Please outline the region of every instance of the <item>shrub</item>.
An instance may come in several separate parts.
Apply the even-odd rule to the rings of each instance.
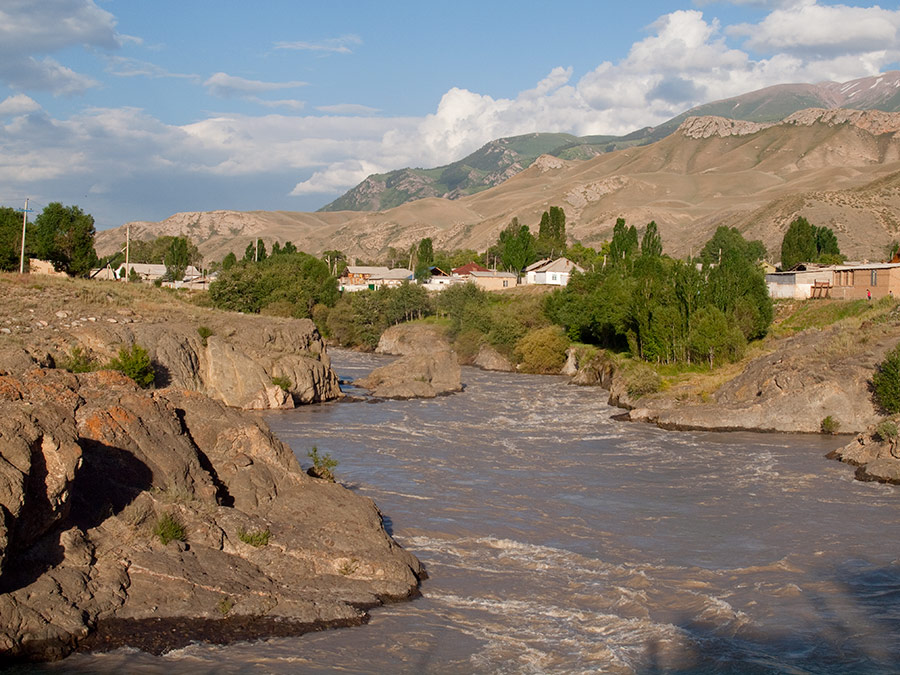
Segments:
[[[153,534],[159,538],[161,542],[165,545],[172,541],[186,541],[186,530],[184,525],[177,517],[167,513],[159,518],[153,530]]]
[[[118,356],[107,364],[108,369],[119,371],[133,380],[142,388],[148,388],[153,384],[155,377],[155,369],[147,351],[135,342],[130,349],[123,347],[119,350]]]
[[[207,339],[213,335],[213,331],[209,328],[205,326],[199,326],[197,329],[198,334],[201,338],[204,348],[207,344]]]
[[[248,532],[241,528],[238,532],[238,536],[241,541],[257,548],[266,546],[269,542],[271,534],[269,529]]]
[[[876,426],[875,433],[883,442],[893,442],[897,440],[898,434],[898,428],[895,422],[891,420],[884,420]]]
[[[840,426],[840,422],[832,417],[831,414],[823,418],[820,424],[821,433],[833,435],[838,433]]]
[[[560,326],[549,326],[530,331],[516,344],[515,352],[520,361],[523,371],[537,373],[559,373],[565,362],[565,354],[570,342]]]
[[[332,470],[338,465],[338,461],[331,458],[330,454],[319,455],[317,447],[313,446],[312,450],[307,453],[313,463],[313,467],[306,472],[313,477],[335,482],[335,478]]]
[[[627,374],[626,379],[627,384],[626,386],[629,396],[636,399],[647,394],[658,392],[661,387],[661,380],[659,374],[650,366],[640,364]]]
[[[278,386],[284,391],[289,392],[291,388],[292,384],[289,378],[283,377],[272,377],[271,380],[272,384]]]
[[[217,608],[224,618],[229,614],[232,609],[234,605],[233,601],[228,596],[224,596],[218,603]]]
[[[876,370],[872,378],[872,383],[875,400],[882,409],[892,414],[900,412],[900,343],[888,353],[883,361],[876,366]]]
[[[96,364],[82,347],[78,346],[74,346],[70,351],[69,357],[61,360],[59,364],[61,368],[73,373],[80,373],[89,372],[95,369]]]

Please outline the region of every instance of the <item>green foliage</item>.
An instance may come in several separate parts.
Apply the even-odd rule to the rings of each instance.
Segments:
[[[556,326],[547,326],[530,331],[516,345],[515,352],[520,362],[522,371],[534,373],[559,373],[565,362],[565,354],[570,342],[560,327]]]
[[[257,548],[263,547],[268,545],[271,535],[270,531],[268,528],[264,530],[246,531],[241,527],[238,531],[238,536],[241,541]]]
[[[609,247],[609,256],[607,261],[607,265],[614,268],[620,268],[630,269],[632,262],[638,251],[638,236],[636,228],[633,226],[627,227],[624,218],[618,218],[614,227],[613,234]]]
[[[90,357],[88,353],[80,346],[76,345],[71,348],[69,356],[59,362],[59,367],[73,373],[82,373],[92,371],[96,369],[97,365]]]
[[[233,608],[234,604],[232,600],[227,595],[221,599],[217,605],[217,608],[224,618],[227,616]]]
[[[383,287],[376,290],[367,290],[345,294],[327,314],[325,318],[326,333],[342,345],[374,350],[383,331],[390,326],[402,322],[422,318],[431,314],[433,310],[432,300],[424,288],[416,284],[405,283],[395,288]],[[319,317],[324,313],[319,309]]]
[[[166,267],[166,278],[170,281],[179,281],[183,279],[186,271],[191,261],[190,245],[188,239],[184,237],[174,237],[171,242],[169,247],[164,256],[164,263]]]
[[[765,259],[767,253],[763,243],[757,240],[747,241],[736,228],[729,228],[725,226],[719,226],[713,235],[704,246],[700,253],[700,260],[705,267],[711,267],[730,257],[737,257],[753,263]]]
[[[107,364],[108,369],[119,371],[133,380],[142,388],[148,388],[153,384],[155,377],[155,369],[147,351],[137,343],[133,343],[130,348],[122,347],[119,351],[118,356]]]
[[[542,256],[553,257],[561,255],[566,249],[566,218],[564,210],[560,207],[552,206],[542,214],[536,245],[537,253],[536,259]]]
[[[843,261],[844,257],[840,252],[836,236],[830,228],[824,226],[818,227],[811,225],[804,217],[800,216],[791,223],[783,238],[781,254],[782,268],[786,270],[793,268],[797,264],[806,262],[835,264]]]
[[[884,360],[877,364],[875,372],[872,378],[872,386],[876,403],[885,411],[892,414],[900,412],[900,343],[886,355]]]
[[[637,364],[637,366],[629,370],[626,375],[626,388],[630,397],[637,399],[645,395],[658,392],[661,387],[661,379],[656,370],[649,366],[644,364]]]
[[[237,262],[237,258],[234,252],[230,252],[222,259],[221,269],[224,271],[230,270]]]
[[[895,442],[898,438],[898,429],[897,425],[893,420],[887,419],[879,423],[876,427],[875,432],[879,439],[880,439],[884,442]]]
[[[283,377],[276,377],[271,377],[272,384],[278,387],[287,392],[289,392],[292,386],[290,379]]]
[[[172,541],[186,541],[187,535],[185,526],[177,516],[167,513],[161,516],[157,521],[153,529],[153,535],[158,537],[163,544],[165,545]]]
[[[58,202],[51,202],[36,218],[33,229],[32,249],[37,257],[52,262],[56,269],[75,276],[87,276],[98,260],[93,243],[95,231],[93,216],[84,213],[78,206],[64,206]]]
[[[519,223],[518,218],[514,217],[508,226],[500,233],[498,241],[487,253],[493,259],[499,259],[501,268],[506,271],[513,272],[518,275],[526,266],[537,260],[537,242],[527,226]]]
[[[20,262],[21,238],[23,215],[8,207],[0,207],[0,270],[10,272],[18,271]]]
[[[209,293],[212,303],[217,308],[248,313],[258,313],[266,306],[285,307],[275,303],[287,303],[289,315],[299,319],[309,317],[312,307],[319,302],[332,307],[339,296],[335,280],[326,263],[305,253],[285,253],[278,254],[256,263],[243,261],[221,271],[217,280],[210,285]]]
[[[129,271],[127,281],[130,283],[141,283],[141,277],[134,267],[131,267]]]
[[[688,343],[692,357],[697,360],[706,360],[711,370],[718,363],[738,360],[741,356],[746,345],[745,338],[738,328],[731,323],[723,312],[716,307],[708,305],[697,311],[692,321],[692,326],[688,338]]]
[[[830,414],[821,420],[820,427],[821,432],[824,434],[834,435],[838,433],[840,428],[840,422],[832,417]]]
[[[189,265],[200,265],[202,258],[196,245],[187,237],[165,235],[149,240],[132,240],[129,245],[129,263],[166,264],[166,259],[174,245],[179,248],[183,245],[186,249],[178,254],[187,259],[185,268]],[[125,242],[121,243],[121,248],[125,248]],[[175,240],[181,240],[177,245]]]
[[[312,474],[319,478],[335,482],[335,478],[332,470],[338,465],[338,461],[333,459],[329,454],[319,455],[317,447],[313,445],[313,448],[308,452],[308,456],[314,464],[311,470]]]
[[[641,256],[660,257],[663,250],[661,237],[658,231],[658,227],[653,220],[647,226],[641,242]]]
[[[201,338],[203,346],[207,346],[207,339],[213,335],[213,331],[206,326],[201,325],[197,329],[198,334]]]

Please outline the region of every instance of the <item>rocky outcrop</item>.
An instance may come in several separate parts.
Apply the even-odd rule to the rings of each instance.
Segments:
[[[63,355],[78,345],[95,361],[102,363],[114,357],[120,347],[136,343],[147,349],[157,368],[156,386],[192,389],[203,393],[230,406],[245,409],[268,409],[291,408],[295,405],[330,400],[341,397],[339,384],[322,341],[312,321],[234,315],[214,318],[207,327],[214,334],[201,338],[197,326],[180,322],[85,323],[71,328],[65,343],[60,344],[59,351]]]
[[[439,327],[426,324],[402,323],[390,327],[382,333],[375,351],[380,354],[401,355],[418,354],[450,350],[450,345],[445,334]]]
[[[117,372],[106,371],[75,376],[64,371],[35,369],[20,377],[0,376],[0,659],[61,657],[77,646],[115,647],[126,644],[163,649],[181,646],[194,639],[228,640],[297,633],[329,625],[349,625],[365,621],[364,608],[415,593],[422,570],[417,560],[397,546],[384,531],[380,514],[372,501],[332,483],[307,477],[291,451],[258,420],[196,392],[171,388],[148,393]]]
[[[366,377],[354,381],[354,385],[369,390],[374,397],[399,399],[418,398],[429,398],[462,390],[461,371],[455,352],[448,349],[429,353],[411,354],[404,356],[385,366],[375,369]]]
[[[513,372],[517,369],[513,363],[494,348],[486,344],[481,345],[473,363],[476,366],[484,370],[506,372]]]
[[[900,450],[896,440],[882,439],[874,426],[859,434],[848,444],[828,454],[828,458],[838,460],[856,467],[856,479],[864,481],[875,481],[900,485]]]

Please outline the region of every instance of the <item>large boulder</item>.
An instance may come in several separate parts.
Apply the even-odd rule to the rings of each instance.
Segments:
[[[484,343],[479,349],[474,361],[473,365],[488,371],[513,372],[517,369],[513,363],[494,348]]]
[[[450,350],[450,345],[444,333],[439,327],[427,324],[411,323],[403,323],[389,327],[383,332],[376,348],[376,353],[394,355],[420,354]]]
[[[53,658],[65,655],[80,642],[105,648],[126,645],[159,649],[179,647],[195,638],[194,630],[213,639],[246,639],[363,622],[366,607],[415,593],[422,570],[417,560],[389,539],[373,501],[332,483],[307,477],[292,452],[259,420],[196,392],[170,388],[148,393],[118,373],[106,371],[75,376],[61,371],[34,371],[24,378],[0,377],[0,653],[7,658]]]
[[[855,477],[860,480],[867,481],[875,481],[900,485],[900,450],[896,440],[882,439],[875,427],[870,427],[864,432],[859,434],[852,440],[844,446],[833,451],[826,456],[857,467]]]
[[[404,399],[421,397],[429,398],[462,390],[461,371],[455,352],[450,349],[436,352],[403,356],[388,365],[373,370],[368,376],[354,381],[354,385],[367,389],[376,397]]]

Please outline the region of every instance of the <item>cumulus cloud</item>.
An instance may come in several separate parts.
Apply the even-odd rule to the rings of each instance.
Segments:
[[[86,46],[114,49],[121,45],[115,30],[115,20],[112,14],[98,7],[90,0],[46,0],[36,3],[31,0],[7,0],[0,8],[0,81],[19,89],[51,91],[55,94],[76,94],[98,85],[94,79],[75,72],[46,55],[75,46]]]
[[[4,101],[0,102],[0,116],[16,116],[41,110],[41,106],[27,95],[22,94],[18,94],[6,98]]]
[[[278,82],[267,82],[247,79],[222,72],[217,72],[205,81],[204,85],[211,94],[224,98],[235,97],[243,97],[249,95],[284,89],[296,88],[305,86],[309,83],[300,81]]]
[[[385,172],[385,168],[377,164],[363,160],[352,159],[334,163],[325,171],[316,171],[308,180],[298,183],[290,193],[291,196],[298,196],[310,194],[327,194],[345,190],[348,185],[352,186],[359,183],[372,174]]]

